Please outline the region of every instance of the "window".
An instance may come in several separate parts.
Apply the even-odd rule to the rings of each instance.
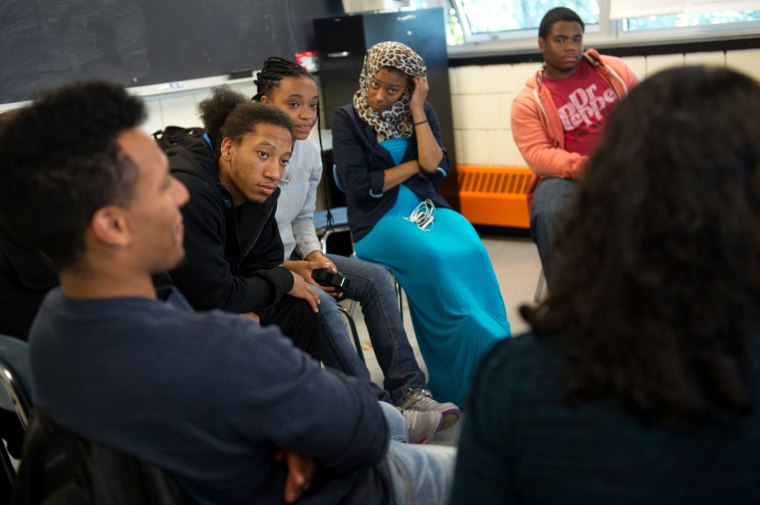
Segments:
[[[610,0],[610,19],[620,19],[620,26],[623,32],[633,32],[647,30],[678,29],[700,26],[724,25],[719,30],[731,29],[728,25],[737,25],[760,20],[760,0]]]
[[[707,34],[717,36],[738,34],[757,34],[760,29],[760,0],[565,0],[506,0],[497,2],[492,0],[449,0],[451,14],[450,19],[449,44],[486,43],[490,41],[503,41],[514,46],[534,47],[539,23],[544,14],[554,6],[566,6],[576,11],[586,24],[586,34],[595,33],[597,42],[611,42],[628,37],[634,37],[654,40],[672,38],[703,38]]]
[[[699,26],[710,26],[733,23],[742,23],[754,21],[760,21],[760,11],[729,11],[694,13],[683,13],[667,15],[624,18],[621,22],[621,27],[624,32],[632,32],[645,30],[666,29],[672,29]]]
[[[539,24],[544,14],[550,9],[557,6],[564,6],[575,10],[588,26],[599,25],[599,0],[572,0],[568,1],[556,0],[541,0],[537,1],[515,0],[508,0],[496,2],[489,0],[451,0],[456,16],[453,22],[458,21],[461,27],[463,41],[493,40],[499,38],[531,37],[535,38]]]

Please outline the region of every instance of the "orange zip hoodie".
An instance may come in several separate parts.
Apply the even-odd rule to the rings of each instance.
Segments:
[[[589,156],[567,152],[564,143],[564,131],[559,114],[549,91],[543,82],[543,68],[526,81],[526,85],[513,102],[511,113],[511,128],[516,145],[531,169],[537,176],[528,191],[528,206],[530,207],[535,188],[542,178],[553,177],[579,179]],[[620,98],[624,97],[632,87],[640,81],[635,71],[619,58],[600,55],[595,49],[588,49],[583,56],[594,68],[601,77],[607,81]]]

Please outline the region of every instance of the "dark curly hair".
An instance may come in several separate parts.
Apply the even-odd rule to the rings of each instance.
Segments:
[[[557,245],[557,262],[549,297],[535,309],[522,308],[524,315],[537,334],[563,333],[569,365],[567,388],[570,397],[615,397],[646,422],[681,422],[723,418],[748,412],[752,408],[748,382],[750,363],[757,350],[760,315],[760,86],[751,78],[727,69],[688,67],[661,72],[635,87],[612,114],[602,143],[594,153]]]
[[[227,85],[223,85],[212,88],[210,97],[203,100],[198,104],[198,110],[204,126],[212,141],[216,157],[220,156],[221,143],[224,138],[229,138],[235,143],[239,143],[244,135],[254,131],[258,124],[266,124],[278,126],[290,131],[292,136],[293,128],[292,122],[287,114],[274,106],[252,101],[242,93],[233,90]]]
[[[262,70],[257,73],[254,83],[257,87],[257,92],[252,99],[259,102],[263,96],[270,96],[277,88],[281,80],[286,77],[307,77],[313,80],[313,76],[303,67],[292,61],[278,57],[269,57],[264,63]]]
[[[585,25],[583,21],[577,13],[571,9],[564,7],[556,7],[549,10],[543,17],[539,26],[539,37],[545,39],[549,34],[554,23],[561,21],[576,22],[580,24],[582,31],[585,31]]]
[[[145,110],[141,99],[129,95],[122,86],[102,81],[84,81],[67,85],[42,95],[30,105],[15,111],[0,125],[0,157],[3,166],[0,175],[0,221],[3,227],[20,242],[44,252],[59,269],[76,263],[84,251],[84,233],[94,212],[107,205],[127,205],[131,201],[138,175],[136,164],[117,146],[117,138],[122,132],[139,126],[145,118]]]

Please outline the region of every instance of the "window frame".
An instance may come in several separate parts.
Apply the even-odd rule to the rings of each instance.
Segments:
[[[449,8],[456,12],[456,16],[459,20],[464,38],[464,44],[503,40],[518,40],[536,37],[538,27],[527,29],[513,30],[498,32],[478,33],[474,34],[469,32],[468,26],[461,22],[462,14],[464,8],[462,0],[448,0]],[[599,23],[586,23],[584,19],[586,33],[595,33],[599,31]],[[600,22],[602,17],[601,8],[601,2],[604,0],[597,0],[600,4]]]
[[[736,23],[627,31],[623,30],[623,20],[613,20],[609,17],[611,0],[599,0],[599,24],[588,25],[584,38],[584,47],[602,46],[607,47],[625,46],[644,44],[670,44],[680,42],[686,43],[704,41],[743,38],[748,37],[757,38],[760,33],[760,20]],[[516,53],[534,52],[537,48],[538,29],[522,30],[484,34],[468,35],[466,27],[462,26],[462,31],[465,39],[463,44],[448,45],[449,56],[469,56],[509,52]],[[449,8],[455,10],[458,18],[460,17],[456,0],[448,0]]]

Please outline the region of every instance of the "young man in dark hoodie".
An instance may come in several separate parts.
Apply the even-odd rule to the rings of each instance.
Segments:
[[[248,316],[266,326],[275,324],[301,348],[320,361],[323,354],[317,315],[319,299],[313,289],[299,276],[282,267],[283,247],[275,218],[275,211],[280,190],[277,185],[293,150],[292,123],[286,114],[273,107],[251,102],[227,87],[214,88],[213,95],[198,105],[206,133],[201,136],[187,136],[177,145],[167,150],[172,175],[187,186],[191,199],[182,209],[185,226],[186,261],[170,272],[172,280],[196,310],[219,309]]]

